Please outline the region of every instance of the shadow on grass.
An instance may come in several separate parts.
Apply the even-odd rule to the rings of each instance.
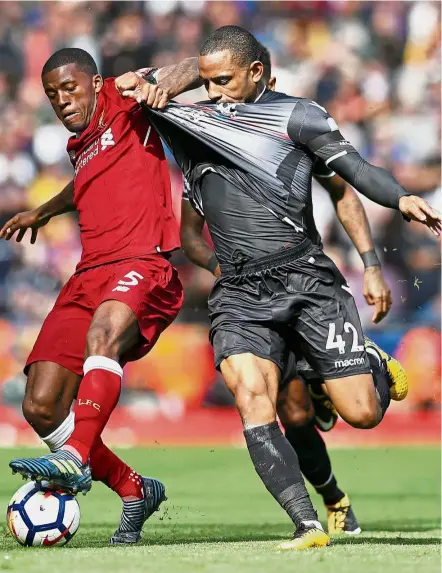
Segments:
[[[180,544],[184,545],[204,543],[233,543],[237,542],[278,541],[290,538],[290,525],[280,524],[247,525],[239,524],[186,524],[170,524],[146,528],[142,539],[138,545],[143,546],[155,546]],[[396,529],[377,529],[367,527],[365,534],[360,537],[345,536],[341,538],[333,539],[333,545],[356,545],[360,544],[387,545],[441,545],[440,537],[432,536],[417,538],[406,534],[409,533],[437,529],[437,525],[420,530],[416,527],[407,531],[399,528],[399,522]],[[77,536],[69,546],[71,549],[82,547],[99,548],[108,546],[108,537],[114,532],[109,529],[109,524],[101,526],[97,524],[93,527],[82,529],[81,534]],[[370,533],[377,531],[391,531],[399,533],[396,537],[383,537],[371,536]],[[102,529],[99,534],[96,529]]]
[[[430,519],[411,519],[407,521],[403,519],[374,521],[372,522],[366,521],[361,524],[364,532],[399,532],[403,533],[412,532],[421,532],[432,531],[440,529],[441,525],[440,519],[432,518]]]
[[[405,535],[399,535],[396,537],[391,537],[387,538],[363,536],[364,537],[358,537],[348,536],[341,538],[334,538],[332,544],[335,545],[359,545],[363,544],[386,545],[400,545],[404,546],[419,545],[441,545],[441,541],[440,537],[421,537],[417,538],[413,537],[408,537]]]

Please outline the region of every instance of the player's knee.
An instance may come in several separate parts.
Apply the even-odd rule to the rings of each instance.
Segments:
[[[118,359],[118,345],[116,341],[116,338],[111,328],[98,325],[96,326],[91,326],[86,337],[86,344],[85,357],[92,356],[104,356],[116,360]]]
[[[302,408],[295,404],[290,402],[278,408],[278,414],[284,428],[304,426],[308,424],[312,420],[314,416],[314,410],[311,404],[306,408]]]
[[[24,416],[27,421],[35,430],[39,435],[44,436],[48,435],[57,427],[56,414],[56,405],[51,401],[46,399],[32,396],[25,396],[22,405],[22,411]]]
[[[345,419],[349,424],[356,428],[361,429],[369,429],[373,428],[378,425],[380,421],[380,417],[379,413],[376,408],[373,408],[369,406],[360,407],[350,415],[346,415]]]

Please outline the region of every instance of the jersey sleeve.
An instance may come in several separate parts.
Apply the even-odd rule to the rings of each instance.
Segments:
[[[190,187],[189,183],[185,177],[183,175],[183,189],[182,196],[183,200],[190,201],[189,194]]]
[[[357,153],[356,149],[341,134],[335,121],[322,106],[310,100],[298,100],[290,117],[287,130],[288,135],[295,144],[304,146],[320,160],[328,168],[331,163],[336,159],[350,153]]]
[[[195,198],[191,192],[191,186],[189,182],[185,176],[183,176],[183,188],[182,199],[189,202],[191,206],[197,214],[204,218],[204,214],[203,210],[202,205],[197,202]]]
[[[331,168],[326,166],[324,162],[320,159],[318,158],[315,162],[313,168],[313,176],[320,179],[327,179],[332,177],[336,175],[336,172],[331,169]]]
[[[107,78],[104,82],[103,89],[105,93],[119,108],[131,113],[140,109],[140,104],[131,98],[123,98],[115,86],[115,78]],[[142,68],[135,72],[138,76],[150,83],[156,84],[157,80],[158,68]]]
[[[336,123],[323,107],[309,100],[298,100],[290,117],[287,131],[289,136],[296,145],[301,145],[306,148],[318,159],[323,162],[326,168],[331,168],[358,191],[380,205],[398,210],[400,198],[409,193],[384,169],[371,165],[362,158],[354,147],[342,136]]]
[[[134,100],[130,98],[125,98],[121,96],[115,85],[115,78],[107,78],[104,82],[104,84],[102,89],[107,97],[114,102],[114,104],[124,111],[131,113],[140,109],[140,105]]]

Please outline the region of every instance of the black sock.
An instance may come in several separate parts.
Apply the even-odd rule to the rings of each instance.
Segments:
[[[325,443],[314,423],[314,419],[302,426],[292,426],[286,428],[286,437],[289,442],[296,452],[299,460],[300,468],[305,477],[323,498],[325,504],[332,505],[341,500],[345,494],[338,488],[336,480],[332,472],[331,463],[327,451]]]
[[[282,433],[277,422],[243,430],[249,452],[256,471],[268,490],[288,514],[297,527],[303,521],[317,521],[318,517],[313,507],[301,474],[296,453]]]
[[[390,390],[387,373],[383,364],[379,362],[378,354],[370,352],[367,348],[367,354],[369,358],[369,362],[375,386],[379,399],[383,417],[390,403]]]

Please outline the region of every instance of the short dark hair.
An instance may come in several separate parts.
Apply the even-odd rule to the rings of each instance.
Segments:
[[[200,55],[204,56],[215,53],[220,51],[229,50],[238,64],[244,66],[250,65],[252,62],[260,60],[261,50],[261,46],[257,39],[247,30],[238,26],[229,25],[217,29],[210,37],[205,40],[200,49]]]
[[[88,74],[93,75],[98,74],[98,69],[96,63],[91,55],[84,50],[77,48],[63,48],[51,55],[42,68],[42,77],[47,73],[52,71],[57,68],[70,64],[76,64],[79,70]]]
[[[263,74],[267,81],[269,80],[272,74],[272,70],[271,61],[270,51],[266,47],[261,44],[261,54],[259,59],[263,65],[264,69]]]

